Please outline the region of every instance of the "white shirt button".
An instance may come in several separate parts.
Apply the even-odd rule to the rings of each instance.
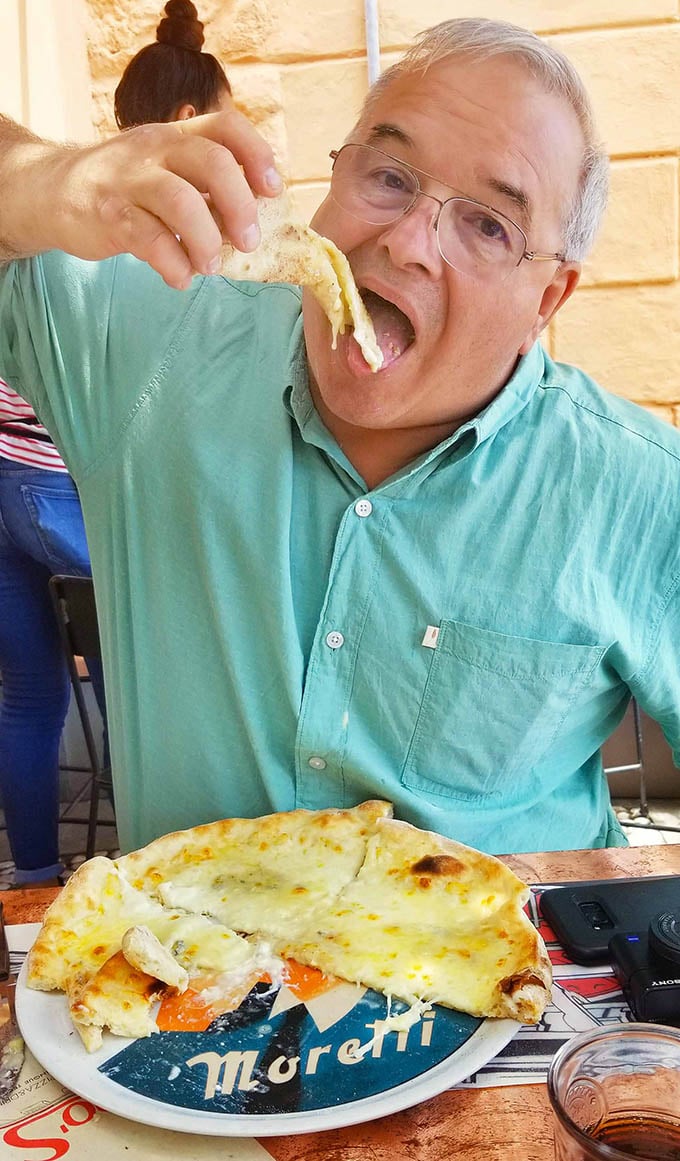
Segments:
[[[342,647],[345,639],[342,633],[338,631],[332,631],[327,634],[325,640],[327,645],[334,650]]]
[[[373,506],[371,501],[367,499],[359,499],[354,506],[354,510],[356,515],[362,518],[368,517],[373,512]]]
[[[308,761],[308,765],[312,768],[320,771],[325,769],[327,765],[326,761],[322,757],[318,756],[311,756]]]

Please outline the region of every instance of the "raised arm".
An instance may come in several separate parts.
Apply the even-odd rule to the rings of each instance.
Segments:
[[[186,289],[194,272],[214,273],[223,239],[206,199],[220,217],[224,237],[244,252],[254,249],[260,240],[254,195],[272,196],[280,192],[281,183],[270,147],[242,114],[232,109],[175,123],[139,126],[97,145],[78,147],[43,141],[9,119],[0,116],[0,258],[5,261],[55,248],[92,261],[127,251],[150,264],[172,288]]]

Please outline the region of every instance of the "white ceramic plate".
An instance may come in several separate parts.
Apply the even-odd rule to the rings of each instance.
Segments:
[[[500,1052],[520,1026],[513,1020],[479,1020],[438,1006],[406,1032],[392,1032],[375,1041],[363,1059],[354,1059],[353,1048],[372,1039],[374,1021],[387,1015],[384,996],[346,985],[330,986],[324,994],[303,1002],[283,988],[277,994],[263,984],[259,994],[252,993],[237,1012],[216,1020],[208,1032],[163,1032],[135,1042],[107,1035],[100,1051],[88,1054],[70,1020],[64,995],[31,990],[25,984],[25,964],[16,988],[17,1013],[23,1037],[36,1059],[59,1083],[107,1111],[142,1123],[187,1133],[256,1137],[332,1129],[372,1120],[415,1105],[464,1080]]]

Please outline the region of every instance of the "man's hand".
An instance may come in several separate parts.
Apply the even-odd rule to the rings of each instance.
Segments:
[[[275,196],[282,188],[270,147],[241,113],[231,109],[176,123],[140,126],[100,144],[79,148],[42,142],[6,120],[0,120],[0,220],[3,224],[0,247],[7,256],[33,254],[48,249],[60,249],[86,259],[100,259],[126,251],[151,264],[171,287],[187,288],[194,272],[215,273],[224,238],[245,252],[254,249],[259,241],[255,196]]]

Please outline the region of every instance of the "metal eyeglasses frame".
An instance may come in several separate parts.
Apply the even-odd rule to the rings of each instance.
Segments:
[[[368,223],[378,225],[388,225],[406,215],[421,197],[425,197],[436,202],[440,208],[432,225],[438,235],[438,226],[443,208],[450,202],[465,201],[488,211],[507,222],[518,231],[524,241],[524,249],[513,269],[517,268],[523,260],[530,261],[553,261],[562,262],[566,261],[566,255],[562,253],[545,253],[529,250],[527,234],[514,220],[494,207],[464,195],[458,194],[443,200],[423,190],[419,180],[419,175],[437,183],[446,186],[440,179],[373,146],[364,143],[348,142],[338,150],[331,150],[329,155],[333,162],[332,173],[339,156],[346,148],[357,147],[369,150],[385,158],[413,176],[416,186],[416,190],[412,199],[406,207],[393,217],[381,223]],[[456,268],[442,252],[439,246],[442,257],[452,268]]]

